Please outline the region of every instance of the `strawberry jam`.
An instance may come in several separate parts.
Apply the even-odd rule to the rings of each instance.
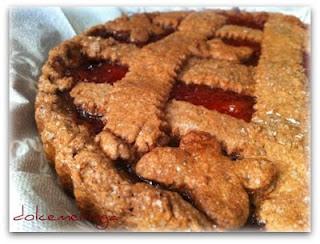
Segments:
[[[107,83],[112,84],[119,80],[123,78],[128,71],[128,67],[123,65],[113,63],[104,61],[90,61],[92,62],[87,62],[83,64],[76,68],[67,71],[66,74],[67,76],[71,76],[78,82],[86,82],[103,83]]]
[[[253,106],[255,104],[255,100],[253,97],[239,94],[231,91],[226,91],[222,89],[218,88],[211,88],[207,86],[203,85],[187,85],[181,82],[177,82],[174,87],[171,93],[171,98],[174,99],[191,103],[195,105],[201,105],[211,110],[215,110],[221,113],[227,114],[239,119],[241,119],[247,122],[250,122],[252,115],[254,111]]]

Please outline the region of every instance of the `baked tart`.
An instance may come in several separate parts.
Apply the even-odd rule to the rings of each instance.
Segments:
[[[50,51],[48,59],[42,68],[35,105],[35,118],[47,158],[51,161],[65,190],[74,197],[80,211],[85,218],[107,229],[135,231],[218,231],[241,230],[282,231],[309,231],[310,225],[309,105],[308,58],[310,54],[308,26],[295,17],[278,13],[248,12],[233,9],[228,11],[216,10],[142,13],[121,17],[109,22],[96,26],[62,43]],[[105,222],[100,216],[116,216],[116,221]]]

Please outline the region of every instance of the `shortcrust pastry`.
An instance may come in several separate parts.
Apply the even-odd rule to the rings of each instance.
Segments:
[[[257,12],[253,13],[233,9],[229,11],[215,10],[133,14],[96,26],[52,49],[42,69],[35,106],[35,118],[47,158],[52,162],[64,188],[74,196],[82,215],[91,221],[111,230],[148,231],[215,231],[257,229],[263,231],[306,231],[310,229],[309,176],[309,144],[308,73],[307,60],[310,54],[308,26],[295,17],[276,13]],[[116,216],[117,220],[106,224],[100,216]]]

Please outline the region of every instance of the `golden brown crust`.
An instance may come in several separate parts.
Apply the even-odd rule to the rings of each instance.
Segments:
[[[206,141],[203,141],[202,151],[198,146],[197,160],[193,159],[197,156],[187,151],[175,148],[163,148],[159,147],[147,154],[138,162],[136,170],[138,174],[145,178],[157,181],[182,191],[186,190],[191,196],[197,207],[205,212],[209,217],[215,221],[219,227],[231,229],[240,227],[246,222],[249,212],[249,202],[247,194],[242,187],[238,178],[228,170],[229,164],[223,160],[214,158],[216,153],[212,150],[210,145],[206,145]]]
[[[106,31],[111,33],[116,32],[128,33],[129,37],[129,41],[134,42],[145,42],[149,40],[150,35],[156,34],[160,34],[165,30],[158,25],[154,25],[148,15],[149,14],[138,14],[131,16],[123,15],[122,17],[118,18],[113,21],[108,22],[103,25],[100,25],[92,28],[86,32],[86,35],[102,35]]]
[[[201,231],[207,229],[211,229],[213,226],[206,218],[185,201],[177,194],[172,192],[157,189],[144,183],[131,183],[121,177],[116,171],[112,163],[109,159],[102,157],[102,154],[93,147],[85,149],[78,153],[74,159],[71,171],[74,187],[74,191],[78,206],[84,215],[89,219],[102,225],[105,224],[99,219],[92,219],[91,215],[100,216],[116,216],[117,218],[109,228],[122,228],[141,231],[168,230],[174,231],[185,230]]]
[[[56,81],[62,74],[51,68],[53,62],[60,53],[61,49],[55,49],[50,53],[48,62],[44,66],[43,71],[51,70],[40,77],[39,90],[36,101],[36,121],[48,158],[54,161],[56,170],[64,187],[69,191],[73,191],[80,209],[90,220],[103,225],[100,219],[92,218],[92,216],[115,215],[117,219],[109,228],[127,228],[133,230],[187,230],[200,231],[215,228],[203,215],[184,200],[178,194],[156,189],[143,183],[132,184],[129,179],[123,179],[114,167],[112,163],[92,141],[92,136],[86,126],[77,124],[72,113],[61,96],[56,94],[59,89],[65,90]],[[67,41],[61,45],[62,50],[72,45],[74,41]],[[117,195],[111,195],[112,187],[119,188]],[[126,195],[129,191],[134,195],[128,198]],[[59,61],[59,66],[67,64]],[[130,214],[132,209],[136,210]],[[101,185],[102,178],[104,182]]]
[[[224,18],[213,13],[202,14],[194,13],[185,18],[180,25],[178,31],[163,39],[155,43],[148,45],[139,52],[129,63],[130,69],[125,78],[115,84],[113,89],[110,94],[108,101],[108,109],[106,113],[108,120],[106,127],[107,129],[130,144],[133,144],[139,153],[144,153],[165,141],[167,136],[165,132],[167,125],[163,118],[163,107],[169,95],[172,85],[174,76],[176,71],[190,52],[190,47],[195,45],[200,41],[212,34],[214,30],[223,24]],[[194,29],[190,29],[191,26],[201,28],[200,32],[194,35]]]
[[[221,114],[216,111],[211,111],[201,106],[196,106],[186,102],[173,100],[168,104],[166,112],[166,117],[174,136],[179,137],[185,135],[189,132],[194,130],[207,132],[216,137],[219,141],[223,143],[225,150],[229,153],[240,151],[247,146],[248,137],[251,133],[251,131],[255,131],[256,127],[251,124],[224,114]]]
[[[208,49],[209,56],[215,59],[219,59],[237,62],[239,63],[247,60],[251,57],[253,53],[253,49],[249,47],[245,46],[232,46],[224,43],[221,39],[215,38],[214,39],[207,41]]]
[[[253,94],[254,88],[254,82],[252,72],[252,68],[244,65],[233,63],[227,61],[221,60],[208,59],[190,58],[178,77],[178,79],[188,84],[195,84],[206,85],[213,88],[217,87],[221,88],[225,90],[231,90],[236,92],[250,95]]]
[[[121,158],[127,160],[132,160],[134,155],[134,153],[130,147],[127,144],[107,130],[103,130],[102,132],[98,134],[95,138],[95,142],[99,143],[102,150],[110,159],[115,160],[119,158]]]
[[[190,11],[174,11],[170,12],[163,12],[158,14],[152,19],[153,23],[158,24],[161,26],[166,27],[166,28],[169,27],[176,29],[184,18],[192,12]]]
[[[261,59],[257,68],[255,96],[257,97],[256,112],[253,119],[255,124],[247,124],[236,121],[228,116],[220,115],[202,108],[195,108],[182,102],[173,102],[168,108],[169,124],[173,126],[174,133],[185,134],[190,128],[209,132],[214,135],[225,144],[228,151],[239,150],[246,156],[264,156],[275,162],[280,171],[276,187],[267,199],[259,204],[258,213],[261,220],[265,222],[268,229],[275,230],[304,230],[308,228],[309,217],[308,202],[308,153],[306,148],[307,142],[306,128],[308,119],[307,105],[306,80],[302,67],[302,57],[303,37],[301,28],[283,20],[281,15],[271,17],[265,28]],[[178,113],[183,110],[189,113]],[[192,109],[186,109],[186,105]],[[274,96],[275,90],[278,95]]]
[[[248,190],[255,191],[267,190],[271,187],[275,180],[277,175],[277,170],[274,164],[270,161],[264,158],[246,158],[237,161],[233,166],[233,170],[236,175],[242,179],[242,183],[244,187]]]
[[[221,155],[221,150],[220,145],[216,139],[206,133],[194,132],[190,132],[181,139],[180,148],[172,148],[168,147],[162,148],[158,147],[149,153],[143,156],[137,164],[136,169],[137,173],[145,178],[153,180],[169,186],[180,191],[187,191],[191,196],[196,206],[204,211],[210,218],[216,222],[219,227],[231,229],[240,227],[246,223],[249,212],[249,202],[248,195],[244,187],[248,187],[251,190],[259,190],[263,188],[268,188],[273,179],[275,174],[274,168],[265,161],[256,159],[256,160],[249,159],[234,163],[229,159]],[[250,171],[245,174],[246,166],[250,166]],[[268,168],[268,174],[263,168]]]
[[[303,71],[302,62],[303,57],[302,55],[304,39],[303,30],[300,26],[294,24],[281,15],[275,15],[270,17],[265,26],[264,35],[264,39],[262,45],[262,54],[257,68],[256,79],[257,82],[255,94],[257,98],[256,111],[253,120],[264,129],[262,131],[266,136],[262,140],[265,145],[266,154],[270,158],[277,161],[277,165],[280,171],[276,189],[270,195],[268,200],[262,202],[258,211],[259,216],[265,221],[270,229],[279,230],[307,230],[309,225],[309,205],[308,201],[309,191],[309,181],[308,150],[305,145],[308,145],[308,133],[307,135],[309,117],[308,110],[308,95],[307,91],[308,81]],[[273,96],[275,90],[277,95]]]
[[[100,218],[94,220],[93,217],[110,216],[116,216],[117,220],[110,225],[109,228],[125,228],[137,230],[188,230],[199,231],[213,228],[212,224],[200,213],[175,193],[156,189],[143,183],[131,183],[130,180],[122,178],[115,168],[112,161],[104,156],[98,147],[91,142],[88,129],[84,126],[78,125],[71,119],[65,116],[64,111],[57,104],[60,98],[55,95],[40,92],[37,97],[36,108],[36,115],[38,127],[44,143],[53,145],[55,149],[54,155],[50,155],[54,160],[57,172],[64,187],[70,191],[74,190],[75,197],[78,205],[83,214],[89,219],[99,224],[104,224]],[[51,96],[55,100],[55,104],[48,101]]]
[[[89,114],[101,115],[105,113],[105,110],[104,112],[107,97],[112,87],[111,85],[107,84],[99,84],[93,83],[81,82],[77,84],[76,84],[70,92],[70,96],[74,99],[73,101],[76,106],[79,107],[85,111],[91,113]]]
[[[303,53],[308,53],[308,29],[296,18],[279,14],[249,13],[236,10],[228,11],[210,11],[197,12],[178,12],[141,14],[126,16],[96,27],[65,42],[50,51],[48,60],[42,69],[36,103],[36,121],[47,157],[52,160],[64,188],[74,193],[78,206],[88,219],[103,225],[99,219],[94,219],[94,215],[117,215],[117,221],[108,223],[110,228],[134,230],[218,230],[211,220],[217,221],[219,227],[233,228],[243,225],[248,215],[249,200],[256,208],[254,213],[266,226],[266,230],[278,231],[289,230],[303,231],[309,228],[309,203],[308,128],[309,114],[307,106],[308,95],[307,91],[308,85],[303,66]],[[229,116],[181,101],[168,101],[169,94],[176,78],[188,83],[203,84],[255,96],[257,101],[252,122],[248,123]],[[128,66],[129,70],[125,76],[113,85],[80,82],[69,72],[83,64],[87,59],[107,61]],[[179,186],[187,184],[200,201],[194,206],[184,200],[178,193],[162,189],[140,182],[136,182],[116,169],[114,161],[120,158],[131,164],[142,156],[138,169],[144,174],[154,169],[149,177]],[[208,176],[226,194],[236,195],[226,212],[220,205],[214,205],[211,190],[198,187],[206,182]],[[76,119],[74,105],[89,114],[101,117],[105,127],[96,135],[85,122]],[[253,68],[244,64],[257,54],[254,48],[224,42],[217,37],[260,43],[262,48],[258,66]],[[241,159],[234,162],[217,152],[221,143],[227,154],[238,153]],[[182,138],[179,148],[159,148],[173,138]],[[215,142],[197,133],[184,137],[189,131],[205,131],[217,138]],[[184,174],[176,174],[175,168],[183,160],[193,162],[183,169]],[[194,181],[181,177],[189,174],[191,179],[196,172],[199,177]],[[233,179],[231,185],[222,175],[226,172]],[[253,198],[248,199],[246,190],[253,193]],[[215,192],[218,199],[223,194]],[[72,98],[63,97],[68,93]]]
[[[100,37],[90,36],[82,36],[79,38],[79,42],[81,45],[81,49],[82,53],[86,55],[89,58],[106,60],[119,62],[127,65],[129,57],[136,55],[134,54],[140,50],[133,44],[126,44],[120,43],[116,41],[111,38],[105,39]]]
[[[252,42],[259,43],[262,41],[263,32],[260,30],[254,29],[247,27],[240,26],[234,25],[224,25],[223,27],[216,31],[216,36],[222,38],[227,39],[231,39],[248,41]]]
[[[281,116],[288,119],[290,118],[301,121],[305,114],[301,112],[301,107],[305,106],[306,90],[306,78],[304,74],[302,65],[303,59],[302,53],[303,41],[303,35],[304,31],[298,26],[287,23],[282,20],[282,16],[272,16],[266,24],[264,34],[264,40],[262,44],[262,52],[256,76],[257,83],[256,88],[256,95],[258,98],[256,107],[257,111],[255,117],[259,120],[269,121],[272,115],[268,113],[271,109],[276,110],[272,113],[278,112]],[[271,90],[277,92],[278,96],[270,98]],[[287,95],[290,90],[290,96]],[[286,99],[285,103],[282,99]]]

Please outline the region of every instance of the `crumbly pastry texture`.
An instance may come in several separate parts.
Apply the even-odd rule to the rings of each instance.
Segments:
[[[46,62],[42,68],[35,105],[35,118],[45,152],[59,176],[62,187],[70,194],[74,196],[82,216],[108,230],[134,231],[216,231],[257,229],[267,231],[308,231],[310,227],[309,102],[307,57],[310,53],[308,27],[295,17],[274,13],[259,12],[255,13],[243,12],[236,9],[228,11],[216,10],[152,13],[144,13],[121,17],[107,23],[95,26],[52,49]],[[117,220],[106,222],[103,216],[115,216]]]
[[[226,228],[238,228],[245,224],[247,220],[249,212],[249,198],[246,190],[257,191],[261,193],[263,189],[268,189],[274,180],[276,173],[272,163],[262,158],[249,158],[242,160],[235,165],[228,157],[221,155],[221,147],[218,141],[213,137],[208,134],[201,132],[190,132],[181,139],[179,148],[165,147],[159,147],[142,157],[138,162],[136,168],[137,173],[145,178],[151,179],[174,188],[179,189],[188,190],[195,201],[195,205],[201,209],[221,227]]]

